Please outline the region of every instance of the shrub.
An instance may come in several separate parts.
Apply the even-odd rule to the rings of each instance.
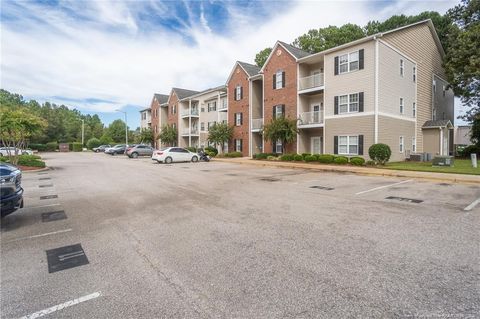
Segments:
[[[304,161],[306,157],[307,156],[312,155],[309,153],[302,153],[301,155],[303,159]]]
[[[477,154],[477,156],[480,156],[480,146],[474,145],[470,145],[466,147],[462,150],[461,154],[461,157],[470,157],[471,154]]]
[[[312,162],[317,161],[317,157],[313,155],[307,155],[304,160],[307,162]]]
[[[294,161],[303,161],[303,156],[299,154],[295,154],[297,155],[294,155]]]
[[[39,156],[33,155],[20,155],[18,159],[18,165],[25,166],[35,167],[39,167],[42,168],[46,166],[45,163],[46,162],[41,161]]]
[[[209,151],[214,153],[216,155],[214,155],[215,157],[218,153],[218,150],[214,147],[210,146],[206,146],[208,147],[205,147],[205,151]]]
[[[71,150],[75,152],[81,152],[83,148],[83,147],[82,143],[74,142],[75,143],[71,143],[72,147],[72,149]]]
[[[184,149],[190,150],[188,151],[196,153],[197,152],[197,148],[195,147],[187,147]]]
[[[33,150],[40,151],[38,152],[45,151],[47,150],[47,145],[45,144],[30,144],[29,147],[30,148]]]
[[[285,155],[281,155],[280,158],[281,161],[292,161],[294,160],[294,156],[296,155],[292,154],[283,154]]]
[[[217,154],[214,152],[207,150],[203,151],[211,158],[215,157]]]
[[[323,154],[318,157],[318,161],[321,163],[329,164],[334,162],[334,156],[329,154]]]
[[[101,145],[102,145],[100,140],[96,138],[92,138],[87,141],[87,147],[88,149],[92,149],[97,147]]]
[[[351,159],[350,157],[350,162],[352,165],[359,166],[363,166],[365,163],[365,159],[361,157],[352,157]]]
[[[58,148],[58,143],[56,142],[50,142],[46,144],[46,150],[49,151],[56,151]]]
[[[261,160],[266,159],[270,156],[274,156],[273,155],[272,153],[258,153],[254,155],[254,158],[258,160]]]
[[[230,153],[226,153],[225,152],[224,157],[231,158],[241,157],[244,155],[240,152],[228,152]]]
[[[273,160],[274,161],[280,159],[276,156],[274,155],[270,155],[270,153],[267,157],[267,160]]]
[[[339,156],[334,159],[334,163],[337,164],[344,165],[348,163],[348,158],[343,156]]]
[[[366,165],[369,166],[375,166],[376,165],[374,161],[370,160],[366,162]]]
[[[391,154],[391,150],[389,146],[385,144],[379,143],[377,144],[373,144],[369,149],[369,155],[371,159],[377,163],[384,165],[390,158]]]

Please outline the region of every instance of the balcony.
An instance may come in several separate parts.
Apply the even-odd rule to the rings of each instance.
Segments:
[[[197,128],[188,129],[187,127],[187,129],[183,129],[182,132],[182,136],[187,136],[191,135],[194,136],[199,135],[199,132]]]
[[[226,102],[223,106],[223,104],[219,105],[218,111],[227,111],[228,108]]]
[[[323,126],[324,122],[324,116],[323,111],[317,111],[313,112],[304,112],[300,114],[300,119],[298,124],[299,128],[307,128],[312,127]]]
[[[199,112],[198,109],[194,109],[190,110],[186,109],[188,110],[184,110],[181,112],[181,116],[182,118],[189,117],[197,117],[199,116]]]
[[[252,119],[252,131],[256,131],[257,132],[261,130],[263,126],[263,118],[258,118],[260,119]]]
[[[324,75],[323,73],[320,73],[316,74],[305,77],[299,79],[299,94],[313,92],[320,90],[324,88]]]

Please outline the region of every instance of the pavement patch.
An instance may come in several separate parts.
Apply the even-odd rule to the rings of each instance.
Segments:
[[[280,181],[280,179],[273,177],[265,177],[258,179],[262,181],[273,182]]]
[[[74,245],[66,246],[53,249],[46,251],[48,264],[48,269],[49,273],[51,273],[68,269],[84,265],[89,264],[87,257],[80,243]]]
[[[51,178],[49,177],[41,177],[43,178],[39,178],[39,180],[51,180]]]
[[[58,197],[58,195],[46,195],[44,196],[40,196],[40,200],[49,199],[59,198]]]
[[[329,187],[314,185],[315,186],[310,186],[310,188],[320,189],[325,190],[334,190],[334,188],[330,187]]]
[[[405,202],[416,203],[422,203],[423,201],[424,200],[415,199],[400,197],[393,196],[389,196],[384,199],[392,200],[396,200]]]
[[[57,211],[44,213],[41,214],[42,218],[42,222],[48,222],[60,220],[65,219],[67,219],[67,217],[64,211],[65,210],[59,210],[61,211]]]
[[[53,187],[53,184],[48,184],[44,185],[39,185],[39,188],[42,188]]]

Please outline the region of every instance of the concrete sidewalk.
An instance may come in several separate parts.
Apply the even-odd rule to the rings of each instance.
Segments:
[[[381,168],[331,165],[312,163],[283,162],[279,161],[255,160],[245,157],[243,158],[215,158],[214,161],[223,162],[252,165],[267,167],[275,167],[297,169],[305,169],[319,171],[341,173],[350,173],[362,175],[371,175],[382,176],[401,177],[445,182],[456,183],[464,183],[480,185],[480,175],[453,174],[449,173],[424,172],[416,171],[411,171],[384,169]]]

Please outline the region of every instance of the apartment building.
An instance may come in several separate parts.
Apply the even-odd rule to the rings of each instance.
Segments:
[[[152,130],[152,133],[154,137],[154,147],[160,147],[160,142],[156,137],[160,132],[162,127],[166,122],[166,108],[169,95],[155,93],[152,99],[150,106],[150,110],[148,113],[148,108],[145,112],[146,114],[146,118],[150,117],[150,126]],[[147,114],[150,113],[150,115]]]
[[[140,111],[140,119],[141,117],[140,125],[140,129],[142,130],[151,128],[151,109],[150,107]]]

